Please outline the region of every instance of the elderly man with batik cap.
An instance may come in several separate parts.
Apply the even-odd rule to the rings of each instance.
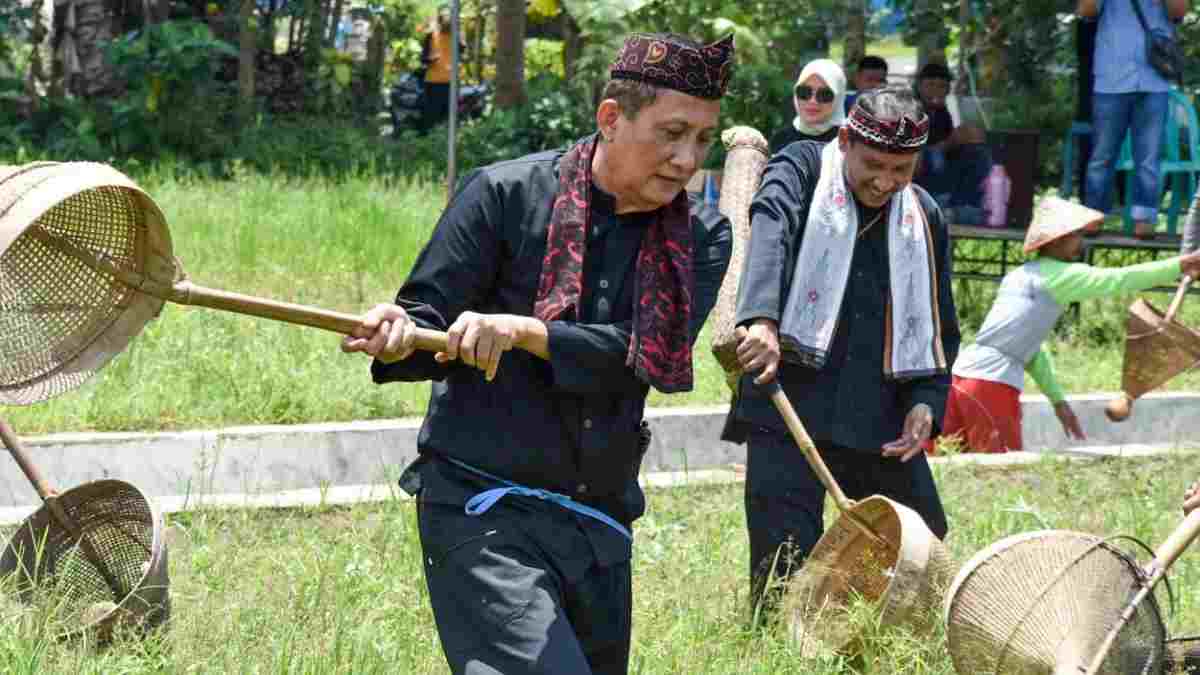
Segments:
[[[419,459],[403,473],[402,488],[415,493],[426,580],[443,649],[453,673],[626,673],[630,649],[632,524],[646,509],[637,474],[649,440],[642,416],[650,386],[664,393],[689,391],[693,384],[692,344],[714,304],[732,250],[732,227],[716,210],[690,201],[684,187],[705,158],[717,134],[718,110],[734,64],[732,37],[706,46],[678,36],[637,34],[624,41],[596,111],[597,131],[566,150],[540,153],[488,166],[464,179],[392,304],[376,306],[342,348],[375,356],[371,371],[376,382],[433,380],[432,397],[418,440]],[[413,353],[413,328],[447,330],[450,343],[443,354]]]
[[[908,90],[886,89],[862,93],[835,141],[823,146],[812,142],[793,143],[768,161],[759,191],[750,206],[751,236],[739,291],[736,320],[746,333],[739,343],[738,358],[747,373],[739,382],[724,437],[748,443],[745,507],[749,534],[752,601],[761,602],[767,580],[792,574],[823,533],[824,488],[787,432],[784,421],[759,385],[777,378],[843,490],[852,500],[880,493],[916,510],[939,538],[948,531],[943,508],[922,448],[942,413],[949,382],[949,364],[956,355],[960,338],[951,294],[947,230],[937,203],[911,181],[930,123],[918,99]]]
[[[942,431],[945,437],[954,437],[968,450],[991,453],[1023,450],[1020,401],[1026,371],[1051,402],[1066,437],[1083,440],[1085,433],[1056,379],[1052,356],[1042,345],[1068,305],[1092,299],[1126,294],[1173,282],[1181,273],[1200,274],[1200,253],[1118,268],[1098,268],[1078,261],[1083,248],[1083,230],[1105,218],[1102,212],[1055,197],[1041,199],[1025,238],[1024,251],[1036,258],[1005,274],[995,299],[973,343],[964,349],[953,364],[953,380]]]

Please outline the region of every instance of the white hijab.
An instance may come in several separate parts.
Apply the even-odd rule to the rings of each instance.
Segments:
[[[832,104],[833,108],[831,117],[818,125],[808,125],[798,113],[794,119],[793,124],[798,132],[811,136],[818,136],[833,128],[841,126],[845,120],[846,77],[841,67],[835,62],[829,59],[818,59],[810,62],[806,65],[798,77],[794,86],[798,86],[803,83],[814,74],[820,77],[835,94],[835,98]]]

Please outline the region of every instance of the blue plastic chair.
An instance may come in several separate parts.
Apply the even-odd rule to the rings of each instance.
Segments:
[[[1189,207],[1196,189],[1196,175],[1200,170],[1200,125],[1195,108],[1189,98],[1175,88],[1169,92],[1168,120],[1164,127],[1163,149],[1160,167],[1161,185],[1172,187],[1172,197],[1168,212],[1168,234],[1175,234],[1178,215]],[[1074,190],[1074,162],[1077,137],[1090,136],[1093,130],[1091,123],[1075,121],[1069,128],[1063,143],[1062,158],[1062,177],[1059,193],[1062,198],[1069,198]],[[1126,171],[1126,194],[1131,196],[1134,182],[1131,141],[1128,133],[1123,142],[1116,167],[1116,171]],[[1132,235],[1134,228],[1130,206],[1124,209],[1124,231]],[[1180,129],[1186,132],[1185,142],[1188,148],[1187,159],[1184,159],[1180,141]],[[1182,115],[1184,126],[1179,125]]]
[[[1168,234],[1173,235],[1177,232],[1176,226],[1179,215],[1189,207],[1196,189],[1196,175],[1200,170],[1200,123],[1191,100],[1176,88],[1169,91],[1169,103],[1160,162],[1160,184],[1162,188],[1171,187],[1171,200],[1167,211]],[[1136,178],[1134,173],[1131,146],[1131,137],[1127,134],[1123,142],[1116,167],[1117,171],[1126,171],[1125,195],[1127,203],[1132,195]],[[1128,203],[1124,210],[1124,227],[1126,234],[1133,234],[1134,224],[1131,214],[1131,207]],[[1186,159],[1182,150],[1185,143],[1187,148]]]

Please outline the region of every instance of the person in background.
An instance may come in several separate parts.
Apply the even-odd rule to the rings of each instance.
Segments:
[[[955,224],[976,225],[983,223],[983,182],[992,167],[991,153],[986,143],[986,133],[974,124],[955,125],[946,103],[952,79],[949,69],[942,63],[927,63],[918,73],[915,88],[930,118],[929,142],[921,157],[921,161],[915,181],[930,193],[946,213],[947,222]]]
[[[881,88],[887,85],[888,67],[887,61],[878,56],[866,55],[856,64],[853,82],[854,88],[847,92],[844,108],[845,112],[849,113],[857,96],[863,92]]]
[[[773,135],[770,142],[770,149],[773,154],[792,142],[810,140],[825,143],[834,139],[845,118],[843,101],[845,96],[846,80],[844,73],[837,63],[828,59],[818,59],[807,63],[798,77],[793,90],[793,106],[796,114],[792,121]]]
[[[448,116],[452,62],[452,40],[450,12],[448,5],[441,5],[431,29],[422,42],[421,62],[425,70],[423,99],[424,103],[420,125],[421,130],[428,130]],[[460,43],[460,49],[465,51],[465,43]]]
[[[942,428],[943,437],[957,437],[967,450],[992,453],[1023,450],[1020,398],[1026,371],[1050,401],[1067,438],[1085,439],[1081,425],[1056,380],[1051,354],[1042,346],[1060,316],[1070,304],[1096,298],[1125,294],[1172,283],[1183,272],[1200,275],[1200,253],[1118,268],[1098,268],[1077,261],[1083,247],[1082,231],[1103,219],[1101,212],[1051,196],[1039,203],[1026,237],[1023,251],[1036,257],[1006,274],[974,343],[963,349],[954,363],[952,383]]]
[[[1164,125],[1167,120],[1170,83],[1150,64],[1147,55],[1147,29],[1143,28],[1133,3],[1137,2],[1149,30],[1160,36],[1173,37],[1178,22],[1187,14],[1189,0],[1078,0],[1076,12],[1081,18],[1098,21],[1094,52],[1092,149],[1086,172],[1086,205],[1105,213],[1112,208],[1115,167],[1124,138],[1129,134],[1135,175],[1133,194],[1127,196],[1137,238],[1153,238],[1156,226],[1160,200],[1160,156]]]

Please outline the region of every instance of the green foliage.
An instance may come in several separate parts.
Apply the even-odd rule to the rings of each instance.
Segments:
[[[343,115],[350,111],[355,100],[351,93],[352,78],[354,73],[354,63],[350,54],[341,52],[331,48],[324,48],[319,51],[315,76],[310,79],[312,94],[307,102],[311,112],[317,115]]]
[[[733,2],[726,0],[657,0],[648,4],[635,14],[635,24],[640,29],[677,32],[705,40],[712,40],[733,32],[739,48],[739,64],[769,64],[789,75],[795,72],[798,65],[816,56],[824,56],[829,47],[829,36],[844,32],[844,4],[836,0],[796,0]]]
[[[525,51],[525,74],[527,80],[546,74],[550,74],[560,78],[564,77],[562,54],[562,41],[532,38],[526,40]]]
[[[743,125],[753,127],[769,139],[772,134],[789,122],[794,114],[790,105],[792,80],[776,66],[742,64],[738,66],[731,81],[728,93],[722,100],[721,123],[722,128]],[[719,168],[723,166],[725,154],[723,147],[717,142],[705,164],[706,168]]]
[[[469,121],[460,126],[457,139],[458,167],[460,175],[474,168],[539,151],[563,147],[595,130],[591,106],[563,79],[547,73],[534,76],[527,84],[528,101],[524,106],[509,110],[494,109],[482,119]],[[406,167],[439,174],[446,170],[447,128],[443,125],[423,136],[411,131],[403,132],[397,143],[404,155]]]
[[[221,57],[237,58],[237,49],[215,37],[205,23],[186,20],[149,25],[139,33],[118,37],[108,45],[106,53],[125,89],[121,98],[94,100],[96,139],[114,154],[156,154],[164,148],[205,159],[217,154],[213,146],[226,141],[225,124],[222,115],[230,109],[230,94],[214,77]]]
[[[1179,44],[1185,54],[1185,62],[1183,70],[1184,90],[1194,96],[1200,87],[1200,15],[1195,12],[1189,12],[1177,27],[1177,36]]]
[[[1014,94],[997,100],[999,107],[991,118],[992,129],[1032,129],[1040,132],[1037,178],[1042,185],[1058,185],[1062,174],[1061,158],[1062,146],[1066,133],[1074,119],[1075,107],[1062,102],[1074,100],[1074,84],[1069,78],[1055,78],[1038,85],[1034,94],[1018,88]]]
[[[268,173],[295,176],[324,175],[328,176],[351,175],[368,170],[388,173],[399,170],[407,161],[403,147],[379,136],[375,129],[357,126],[326,117],[303,117],[299,118],[267,117],[243,134],[239,143],[229,148],[229,154],[213,165],[213,174],[228,175],[233,162]]]
[[[28,41],[28,32],[32,26],[33,12],[31,6],[19,0],[0,0],[0,72],[6,67],[15,70],[16,62],[15,58],[21,41]],[[0,92],[4,86],[0,84]]]

